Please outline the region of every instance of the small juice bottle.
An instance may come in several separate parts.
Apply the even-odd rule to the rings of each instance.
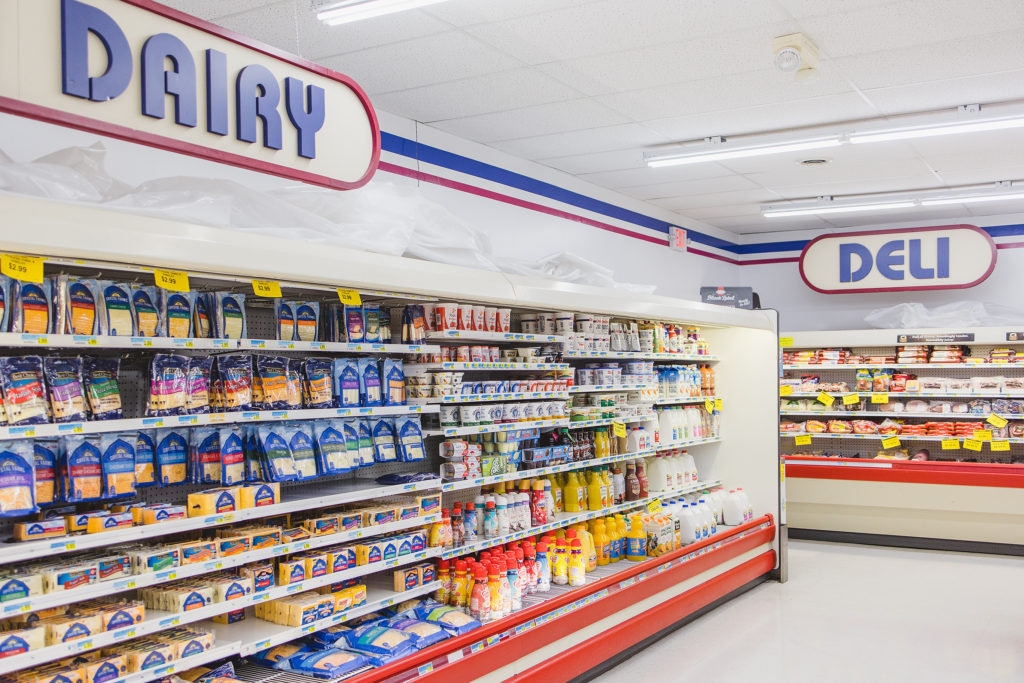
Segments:
[[[452,580],[451,599],[451,604],[458,607],[464,608],[468,606],[469,596],[468,590],[467,563],[463,560],[457,560],[455,563],[455,574]]]
[[[585,584],[586,579],[585,575],[586,571],[585,565],[586,561],[584,557],[583,546],[579,538],[576,538],[571,541],[569,561],[568,562],[568,581],[570,586],[580,586]]]
[[[551,583],[555,585],[565,585],[568,581],[568,567],[567,546],[565,538],[560,538],[556,540],[554,555],[550,558],[551,564]]]
[[[434,596],[437,601],[444,605],[448,605],[451,598],[451,593],[452,587],[450,575],[450,565],[449,560],[440,560],[438,564],[437,576],[437,580],[441,582],[441,586],[436,590]]]
[[[598,520],[595,525],[595,529],[593,536],[597,559],[596,562],[598,566],[604,566],[610,563],[609,539],[606,533],[605,524]]]
[[[477,564],[474,568],[474,580],[472,592],[470,600],[470,615],[481,622],[490,620],[490,589],[487,582],[487,570],[483,565]]]
[[[646,559],[646,534],[643,529],[642,520],[639,515],[634,515],[630,521],[630,529],[626,538],[627,543],[626,548],[626,558],[631,561],[641,561]]]

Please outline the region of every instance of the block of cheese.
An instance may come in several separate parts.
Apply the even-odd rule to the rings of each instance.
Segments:
[[[157,572],[175,568],[180,566],[180,551],[177,545],[166,545],[149,548],[137,548],[129,550],[128,554],[131,559],[133,572],[139,574],[150,572]]]
[[[415,496],[411,499],[419,506],[421,516],[435,513],[440,511],[441,505],[441,494],[427,494],[425,495]]]
[[[402,504],[397,507],[398,515],[398,519],[403,520],[414,519],[420,515],[420,506],[414,502],[409,504]]]
[[[132,567],[130,557],[125,553],[112,553],[112,554],[101,556],[96,558],[97,568],[97,580],[100,582],[125,578],[132,575]]]
[[[126,657],[122,654],[112,654],[93,661],[82,664],[80,668],[85,672],[86,683],[102,683],[124,677],[127,673],[127,662]]]
[[[247,534],[251,534],[251,550],[259,550],[275,546],[281,544],[281,529],[276,527],[260,527],[246,530]]]
[[[306,579],[305,568],[305,562],[301,559],[280,559],[278,565],[278,578],[277,585],[282,586],[289,585]]]
[[[218,558],[218,545],[216,541],[204,540],[184,543],[179,546],[180,560],[180,565],[185,566]]]
[[[103,631],[100,614],[91,615],[67,616],[56,616],[41,620],[37,623],[45,629],[47,646],[54,645],[95,635]]]
[[[136,673],[164,665],[174,661],[174,648],[173,644],[155,642],[148,640],[144,640],[133,643],[129,643],[124,651],[129,673]]]
[[[266,561],[245,565],[237,570],[240,576],[245,576],[251,578],[254,592],[260,592],[275,587],[274,564],[270,561]]]
[[[421,573],[421,584],[427,584],[432,583],[436,577],[436,570],[434,564],[428,562],[418,565]]]
[[[67,533],[66,522],[64,518],[58,518],[49,520],[22,522],[18,522],[13,525],[13,537],[18,541],[24,541],[63,536]]]
[[[68,532],[82,532],[87,530],[88,526],[88,521],[93,517],[103,517],[109,514],[107,511],[95,511],[93,512],[72,514],[66,517],[66,524]]]
[[[360,544],[356,546],[356,550],[357,564],[361,566],[376,563],[382,561],[383,545],[378,541],[370,541],[364,544]]]
[[[188,515],[186,506],[165,504],[158,504],[132,509],[134,517],[136,523],[146,525],[175,520],[185,519]]]
[[[100,616],[103,631],[110,631],[141,623],[145,617],[145,604],[139,601],[129,600],[115,600],[108,598],[76,604],[76,609],[90,613],[94,612]]]
[[[350,608],[362,605],[366,602],[367,595],[366,586],[363,584],[357,584],[347,587],[333,594],[335,597],[336,602],[343,599],[349,600],[350,604]]]
[[[329,515],[323,517],[308,519],[303,522],[303,527],[307,529],[313,536],[318,536],[337,533],[339,530],[339,519],[337,515]]]
[[[55,664],[49,666],[26,670],[18,673],[17,680],[21,683],[87,683],[83,669],[79,666],[71,664]]]
[[[418,552],[423,550],[426,548],[427,538],[427,532],[421,529],[409,534],[412,552]]]
[[[381,560],[386,561],[396,559],[398,556],[398,545],[397,540],[393,537],[386,537],[377,542],[381,548]]]
[[[302,559],[305,564],[305,575],[307,579],[317,578],[328,574],[328,567],[326,554],[322,552],[309,552],[296,557],[295,559]]]
[[[413,553],[412,552],[412,534],[401,534],[394,537],[394,540],[397,546],[397,553],[399,557]]]
[[[251,577],[238,576],[216,576],[207,578],[213,590],[213,597],[215,602],[224,602],[236,599],[240,599],[253,594],[254,590],[253,581]]]
[[[19,600],[45,593],[42,575],[35,571],[13,571],[0,576],[0,603],[15,600]]]
[[[339,513],[339,529],[342,531],[351,531],[357,529],[362,528],[362,514],[357,512],[353,513]]]
[[[89,517],[86,530],[88,534],[133,527],[133,516],[131,512],[123,512],[121,513],[112,513],[102,516]]]
[[[276,504],[280,502],[280,483],[276,482],[257,483],[240,487],[241,508],[248,508],[259,507]]]
[[[420,566],[414,566],[410,567],[405,567],[395,570],[394,575],[394,591],[399,592],[413,589],[420,585],[422,575]]]
[[[44,592],[49,593],[71,589],[96,583],[98,575],[98,565],[94,562],[84,562],[80,563],[70,563],[45,567],[41,571],[42,575]]]
[[[281,541],[286,544],[308,539],[311,538],[310,532],[304,528],[300,527],[295,527],[283,530],[282,533]]]
[[[330,548],[325,551],[328,569],[328,573],[334,573],[346,570],[356,566],[356,553],[354,547],[345,546],[336,548]]]
[[[45,628],[41,626],[33,626],[20,629],[4,631],[0,635],[0,658],[12,656],[34,650],[40,649],[46,646]]]
[[[189,517],[219,514],[235,511],[241,509],[239,487],[227,487],[203,492],[189,494],[187,503]]]
[[[245,618],[245,609],[240,609],[212,616],[212,622],[220,624],[232,624],[243,621]]]
[[[251,549],[252,539],[251,535],[237,535],[232,537],[216,539],[217,547],[218,557],[223,558],[229,557],[247,552]]]

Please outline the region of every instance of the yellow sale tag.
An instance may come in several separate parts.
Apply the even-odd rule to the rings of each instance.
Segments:
[[[252,285],[254,293],[259,296],[270,298],[280,298],[282,295],[280,284],[276,281],[256,280],[252,280]]]
[[[817,397],[817,401],[827,406],[832,406],[835,400],[834,397],[822,391]]]
[[[794,441],[795,445],[799,446],[810,445],[812,441],[812,437],[809,435],[794,436]]]
[[[790,385],[781,385],[779,392],[780,396],[787,396],[793,394],[793,387]]]
[[[715,407],[715,402],[711,399],[706,399],[704,403],[706,409],[708,413],[712,413]]]
[[[188,276],[186,272],[155,269],[154,272],[155,284],[160,287],[171,291],[186,292],[190,291]]]
[[[991,430],[974,430],[973,435],[974,439],[980,441],[992,441],[992,434]]]
[[[887,404],[889,401],[889,397],[888,393],[872,393],[871,398],[871,403],[876,404]]]
[[[1005,418],[995,414],[988,415],[987,422],[998,428],[1002,428],[1006,426],[1008,422]]]
[[[25,256],[21,255],[1,254],[0,259],[0,272],[9,277],[27,282],[39,283],[43,282],[43,267],[44,259],[40,257]]]
[[[340,302],[347,305],[356,306],[361,305],[361,298],[359,292],[355,290],[338,288],[337,291]]]
[[[793,337],[780,337],[779,340],[780,348],[784,348],[793,346],[794,341]]]
[[[859,394],[848,394],[843,396],[843,405],[853,405],[859,403],[860,399]]]
[[[893,448],[897,448],[901,445],[898,436],[893,436],[882,439],[882,447],[886,449]]]
[[[960,448],[960,443],[959,439],[955,438],[947,438],[941,440],[941,446],[943,450],[956,450]]]
[[[723,399],[721,398],[718,398],[714,399],[714,404],[715,410],[719,411],[723,410]]]
[[[654,499],[654,500],[647,502],[647,509],[649,513],[654,514],[660,512],[662,509],[662,503],[660,499]]]
[[[990,447],[991,451],[1010,451],[1010,441],[1003,439],[999,440],[994,440],[990,442]]]
[[[622,438],[626,437],[626,431],[625,424],[621,422],[613,422],[612,425],[613,433],[616,437],[620,437]]]
[[[966,449],[974,451],[981,451],[982,447],[982,442],[974,439],[965,439],[962,446]]]

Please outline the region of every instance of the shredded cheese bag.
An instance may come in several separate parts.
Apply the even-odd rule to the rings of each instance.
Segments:
[[[216,334],[217,338],[240,339],[246,337],[246,330],[245,295],[240,293],[218,292],[213,295],[216,306],[215,314],[216,320]]]
[[[158,471],[158,477],[160,485],[168,485],[184,483],[187,479],[188,440],[186,430],[170,429],[157,429],[156,434],[156,447],[155,452]]]
[[[405,378],[404,374],[403,363],[401,359],[392,359],[388,358],[383,361],[383,369],[381,381],[383,392],[383,401],[384,405],[403,405],[406,403],[405,392]]]
[[[0,358],[0,379],[5,399],[4,404],[7,420],[10,425],[40,424],[48,421],[48,404],[44,381],[42,357],[37,356]]]
[[[208,338],[212,336],[213,328],[213,322],[211,314],[210,294],[206,293],[196,293],[194,298],[193,321],[193,333],[195,337],[202,338]]]
[[[305,393],[302,376],[302,361],[297,359],[289,359],[286,368],[287,396],[286,400],[288,409],[301,409],[303,406]]]
[[[205,414],[210,412],[210,377],[213,360],[211,357],[190,357],[188,361],[186,409],[188,414]]]
[[[58,284],[59,304],[63,310],[64,329],[60,331],[66,334],[89,335],[100,335],[99,296],[99,284],[95,279],[78,278],[63,274],[57,280]]]
[[[35,472],[33,447],[31,441],[18,440],[0,442],[0,516],[17,517],[37,511],[35,496]]]
[[[122,407],[120,390],[118,384],[118,377],[120,362],[118,358],[92,358],[88,357],[83,360],[82,370],[83,379],[91,413],[94,420],[122,419]]]
[[[294,338],[297,341],[313,342],[317,340],[318,336],[320,313],[320,304],[316,302],[299,301],[293,303],[295,323]]]
[[[103,495],[102,456],[97,436],[69,436],[64,439],[64,470],[67,482],[66,487],[66,501],[71,502],[78,502],[101,499]]]
[[[132,314],[131,299],[131,291],[129,286],[111,281],[99,281],[100,294],[99,299],[101,307],[101,328],[104,334],[115,336],[133,336],[135,332],[134,319]]]
[[[279,428],[261,424],[258,428],[258,433],[260,452],[263,458],[265,473],[267,481],[291,481],[296,480],[296,468],[289,445],[283,436]]]
[[[382,402],[381,381],[377,358],[359,358],[358,363],[360,387],[360,398],[362,406],[381,406]]]
[[[285,426],[283,430],[283,436],[288,442],[295,468],[296,478],[300,480],[312,479],[317,477],[318,473],[317,461],[310,430],[311,424],[293,423]]]
[[[360,384],[358,363],[356,359],[339,358],[333,360],[333,372],[335,403],[337,407],[358,407],[360,403]]]
[[[58,423],[82,421],[87,419],[87,409],[82,380],[81,363],[80,358],[66,358],[48,357],[44,360],[43,369],[48,391],[53,420]]]
[[[110,498],[135,496],[136,490],[135,453],[135,444],[136,440],[134,434],[103,434],[100,439],[100,448],[102,455],[102,467],[104,482],[104,497]]]
[[[349,472],[355,469],[347,452],[346,440],[343,423],[339,420],[317,420],[312,424],[315,453],[320,470],[323,474],[337,474]]]
[[[32,442],[34,457],[36,504],[41,505],[49,504],[57,501],[56,478],[58,455],[58,446],[59,442],[55,439],[37,439]]]
[[[261,388],[262,400],[260,407],[266,410],[280,410],[289,408],[288,369],[289,360],[285,357],[263,356],[256,356],[257,374]]]
[[[137,487],[149,486],[156,484],[155,469],[155,451],[154,434],[150,431],[138,431],[135,440],[135,463],[136,483]]]
[[[380,418],[375,421],[372,430],[372,434],[374,449],[374,460],[379,463],[394,462],[398,460],[398,455],[396,449],[394,423],[390,418]]]
[[[146,412],[147,416],[168,416],[185,414],[188,390],[188,374],[189,358],[181,355],[163,354],[155,354],[151,364],[150,393]]]
[[[246,480],[246,470],[244,446],[238,427],[225,427],[219,429],[220,460],[221,482],[226,485],[239,484]]]
[[[222,403],[220,409],[227,411],[243,411],[253,409],[253,378],[251,358],[247,355],[223,355],[216,358],[216,368],[222,391],[221,397]]]
[[[422,431],[419,416],[403,416],[396,419],[396,435],[400,459],[404,462],[416,462],[424,460],[426,457],[423,442]]]
[[[308,358],[302,363],[303,371],[304,393],[306,397],[305,408],[328,408],[333,406],[332,360],[325,358]]]

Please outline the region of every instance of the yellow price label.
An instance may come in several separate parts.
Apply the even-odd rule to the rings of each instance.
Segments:
[[[723,409],[723,399],[721,398],[715,398],[714,401],[714,406],[715,410],[722,411]]]
[[[626,438],[626,428],[624,423],[620,422],[612,422],[612,428],[614,436],[622,438]]]
[[[960,448],[960,442],[958,438],[945,438],[947,439],[942,439],[941,444],[942,450],[956,450]]]
[[[978,440],[974,439],[965,439],[963,443],[963,447],[968,450],[977,451],[982,451],[982,442]]]
[[[1010,451],[1010,441],[1003,439],[998,440],[994,440],[990,442],[990,447],[991,451]]]
[[[1,254],[0,259],[0,272],[9,277],[27,282],[43,283],[43,267],[44,259],[40,257],[6,254]]]
[[[985,430],[974,430],[973,435],[973,439],[980,441],[992,441],[992,434],[991,430]]]
[[[712,413],[714,411],[715,405],[714,401],[711,399],[706,399],[704,403],[706,409],[708,413]]]
[[[180,271],[175,271],[155,269],[154,274],[155,284],[160,287],[169,291],[186,292],[190,291],[190,287],[187,273]]]
[[[996,414],[988,415],[987,422],[998,428],[1003,428],[1008,424],[1008,420]]]
[[[794,441],[795,445],[800,446],[810,445],[812,442],[812,437],[809,435],[794,436]]]
[[[822,391],[817,397],[817,401],[827,406],[832,406],[835,400],[834,397]]]
[[[780,337],[779,342],[780,348],[784,348],[793,346],[794,342],[793,337]]]
[[[269,298],[279,298],[282,296],[281,287],[279,283],[275,281],[259,280],[252,280],[253,291],[258,296]]]
[[[337,288],[337,291],[339,299],[345,305],[357,306],[361,305],[361,298],[359,293],[357,290]]]
[[[887,404],[889,401],[889,397],[888,393],[872,393],[871,398],[871,403],[876,404]]]
[[[859,403],[860,399],[859,394],[848,394],[843,396],[843,405],[853,405]]]
[[[652,500],[647,503],[647,509],[650,514],[654,514],[660,512],[662,509],[662,503],[660,499],[656,498],[657,499]]]
[[[779,391],[780,396],[787,396],[793,394],[793,389],[792,385],[781,385]]]
[[[882,439],[882,447],[886,449],[893,448],[898,448],[901,444],[898,436],[893,436]]]

